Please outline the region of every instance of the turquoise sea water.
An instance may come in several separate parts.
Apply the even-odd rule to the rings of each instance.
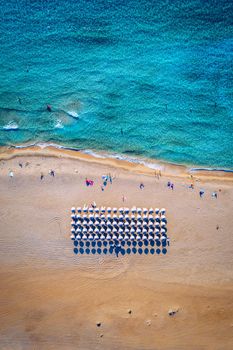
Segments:
[[[1,74],[0,91],[0,145],[20,145],[38,142],[54,143],[69,147],[106,151],[134,157],[138,156],[172,162],[233,169],[233,2],[221,0],[215,1],[124,0],[95,1],[87,0],[74,1],[62,0],[0,0],[0,70]],[[52,105],[52,113],[46,110],[46,104]]]

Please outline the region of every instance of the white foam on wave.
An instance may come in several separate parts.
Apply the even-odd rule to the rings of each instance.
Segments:
[[[6,125],[4,125],[2,129],[7,130],[15,130],[19,129],[19,127],[17,123],[13,121],[11,121]]]
[[[64,126],[61,121],[62,120],[57,120],[57,121],[54,127],[58,129],[64,128]]]
[[[74,118],[78,118],[79,116],[79,114],[77,112],[73,111],[67,111],[66,113],[72,117]]]

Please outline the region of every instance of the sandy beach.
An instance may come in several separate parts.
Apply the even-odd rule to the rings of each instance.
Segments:
[[[1,243],[0,266],[1,279],[0,298],[1,302],[0,335],[0,349],[87,349],[206,350],[231,350],[233,346],[233,237],[232,233],[233,183],[232,174],[219,172],[194,172],[191,179],[189,170],[184,167],[160,164],[162,177],[156,177],[154,169],[120,160],[96,158],[76,152],[57,150],[50,147],[45,149],[38,148],[15,150],[0,149],[0,239]],[[94,202],[99,206],[115,206],[164,207],[167,211],[170,245],[167,254],[126,254],[117,256],[113,254],[74,254],[74,245],[70,238],[70,208]],[[110,173],[114,182],[101,191],[101,175]],[[94,181],[94,187],[86,187],[85,182],[86,176]],[[166,188],[168,180],[174,182],[174,190]],[[203,198],[198,195],[201,188],[205,191]],[[52,168],[55,172],[55,177],[48,174]],[[169,309],[177,312],[169,317]],[[139,188],[140,183],[144,183],[144,190]],[[210,195],[217,192],[217,199]],[[192,182],[195,189],[188,188]],[[8,176],[12,170],[13,177]]]

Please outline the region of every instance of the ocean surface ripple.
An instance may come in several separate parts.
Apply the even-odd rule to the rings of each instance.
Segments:
[[[199,0],[184,1],[112,0],[79,1],[55,0],[50,1],[40,0],[31,1],[0,0],[0,43],[1,47],[0,64],[1,77],[0,92],[0,146],[8,146],[39,142],[55,143],[67,147],[85,150],[103,151],[199,166],[233,169],[233,2],[224,0],[203,1]],[[48,104],[52,106],[52,112],[45,110]]]

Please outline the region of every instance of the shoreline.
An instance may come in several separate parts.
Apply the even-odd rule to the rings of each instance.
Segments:
[[[162,176],[178,177],[181,178],[193,177],[201,179],[216,180],[233,181],[233,170],[227,169],[205,168],[172,163],[148,159],[141,159],[138,157],[132,158],[125,156],[103,153],[105,152],[97,152],[89,150],[80,150],[54,144],[38,143],[39,144],[34,144],[22,146],[0,147],[0,161],[5,161],[16,157],[37,156],[64,158],[75,159],[81,161],[100,164],[120,169],[138,174],[141,174],[149,176],[155,176],[160,172]]]

